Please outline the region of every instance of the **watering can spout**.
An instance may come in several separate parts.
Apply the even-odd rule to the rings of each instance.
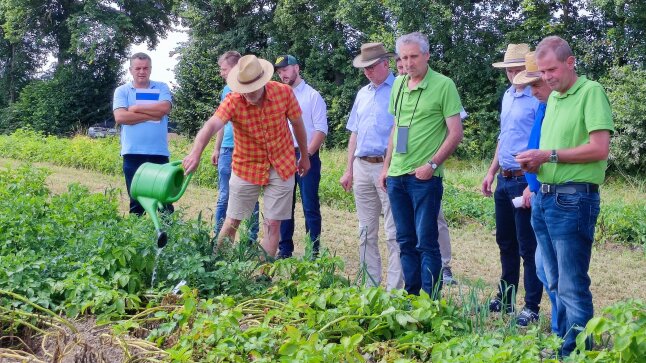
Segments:
[[[167,204],[175,202],[181,198],[185,191],[192,176],[192,173],[185,176],[180,160],[165,164],[143,163],[136,172],[131,185],[131,196],[139,202],[151,218],[158,234],[158,247],[161,248],[165,246],[168,238],[166,232],[162,231],[161,224],[158,217],[157,211],[163,204]]]

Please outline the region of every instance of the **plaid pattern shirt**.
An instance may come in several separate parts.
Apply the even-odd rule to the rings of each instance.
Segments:
[[[287,118],[293,120],[301,116],[302,112],[291,87],[274,81],[266,83],[264,98],[261,107],[249,103],[241,94],[230,92],[214,114],[222,120],[230,120],[234,126],[234,148],[232,164],[232,170],[242,179],[257,185],[267,185],[269,181],[269,170],[272,165],[282,179],[286,180],[296,173],[296,164],[294,148]]]

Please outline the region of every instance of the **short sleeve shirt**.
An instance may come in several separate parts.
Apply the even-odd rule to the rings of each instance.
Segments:
[[[225,124],[223,132],[223,138],[221,146],[223,148],[233,148],[234,146],[233,133],[234,135],[232,123],[229,122]],[[221,97],[222,102],[231,91],[227,84],[223,89]]]
[[[395,128],[393,145],[397,144],[399,127],[408,127],[407,153],[398,153],[394,147],[391,162],[388,172],[388,176],[396,176],[408,174],[431,159],[439,149],[446,137],[448,130],[446,123],[446,118],[459,114],[462,110],[460,98],[454,82],[449,78],[436,72],[429,68],[423,80],[411,90],[408,86],[408,76],[401,76],[396,79],[392,89],[389,106],[389,112],[395,116]],[[444,169],[441,164],[433,174],[442,178]]]
[[[527,149],[539,149],[540,145],[540,137],[541,129],[545,113],[546,105],[545,103],[540,103],[538,108],[536,112],[534,124],[532,127],[527,147]],[[537,178],[535,173],[526,172],[525,175],[529,188],[531,192],[538,192],[540,187],[540,183]]]
[[[395,78],[391,73],[382,84],[376,86],[371,83],[361,88],[357,94],[346,127],[347,129],[357,134],[357,142],[354,157],[374,156],[384,156],[388,146],[388,142],[394,122],[394,118],[388,111],[388,105],[392,88]]]
[[[143,122],[133,125],[122,125],[120,134],[121,150],[121,155],[134,154],[170,156],[168,145],[168,116],[166,115],[159,121],[149,121]],[[137,90],[131,82],[130,82],[115,89],[113,101],[113,110],[120,108],[126,108],[139,103],[137,99]],[[147,94],[147,101],[167,101],[172,104],[172,96],[168,86],[163,82],[150,81],[148,90],[159,90],[158,93],[151,93]],[[149,99],[153,95],[156,99]]]
[[[531,94],[531,87],[527,86],[521,91],[517,91],[515,86],[510,86],[506,91],[503,97],[501,112],[501,128],[498,140],[498,162],[503,169],[520,170],[520,166],[515,160],[514,154],[522,152],[526,150],[531,130],[535,120],[535,115],[540,102]]]
[[[297,100],[290,86],[273,81],[269,81],[265,86],[264,98],[261,106],[252,105],[240,94],[233,92],[228,95],[215,112],[216,116],[222,120],[230,120],[235,127],[234,140],[235,146],[233,155],[232,170],[241,178],[251,183],[259,185],[267,185],[269,181],[269,170],[272,165],[283,180],[290,178],[296,171],[296,162],[292,137],[286,119],[294,120],[301,117],[301,110]]]
[[[589,134],[594,131],[603,130],[614,132],[611,107],[605,92],[598,82],[589,80],[584,76],[580,76],[573,86],[563,94],[553,91],[548,100],[546,112],[541,130],[540,149],[545,150],[574,148],[589,142]],[[605,171],[607,167],[607,160],[589,162],[587,163],[543,163],[537,175],[538,179],[541,183],[556,184],[561,184],[569,182],[582,182],[598,184],[602,184],[605,178]]]

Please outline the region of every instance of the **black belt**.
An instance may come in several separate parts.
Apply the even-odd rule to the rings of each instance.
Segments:
[[[599,185],[590,183],[569,183],[565,184],[542,184],[540,189],[543,194],[554,194],[558,193],[569,194],[573,194],[578,192],[587,193],[597,193],[599,189]]]

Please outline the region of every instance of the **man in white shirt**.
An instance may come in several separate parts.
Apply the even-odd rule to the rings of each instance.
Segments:
[[[294,231],[294,214],[296,187],[300,188],[300,191],[305,219],[305,230],[312,242],[312,257],[318,257],[320,245],[321,221],[320,205],[318,192],[321,175],[321,163],[319,155],[319,150],[328,132],[328,127],[325,102],[319,93],[304,81],[300,75],[300,65],[297,59],[291,55],[280,55],[274,63],[275,70],[282,82],[291,86],[302,110],[302,114],[307,136],[307,150],[299,150],[295,140],[294,144],[297,160],[301,153],[308,153],[311,165],[310,171],[303,177],[296,175],[291,219],[282,221],[280,231],[279,251],[276,258],[286,258],[291,257],[294,249],[293,235]]]

